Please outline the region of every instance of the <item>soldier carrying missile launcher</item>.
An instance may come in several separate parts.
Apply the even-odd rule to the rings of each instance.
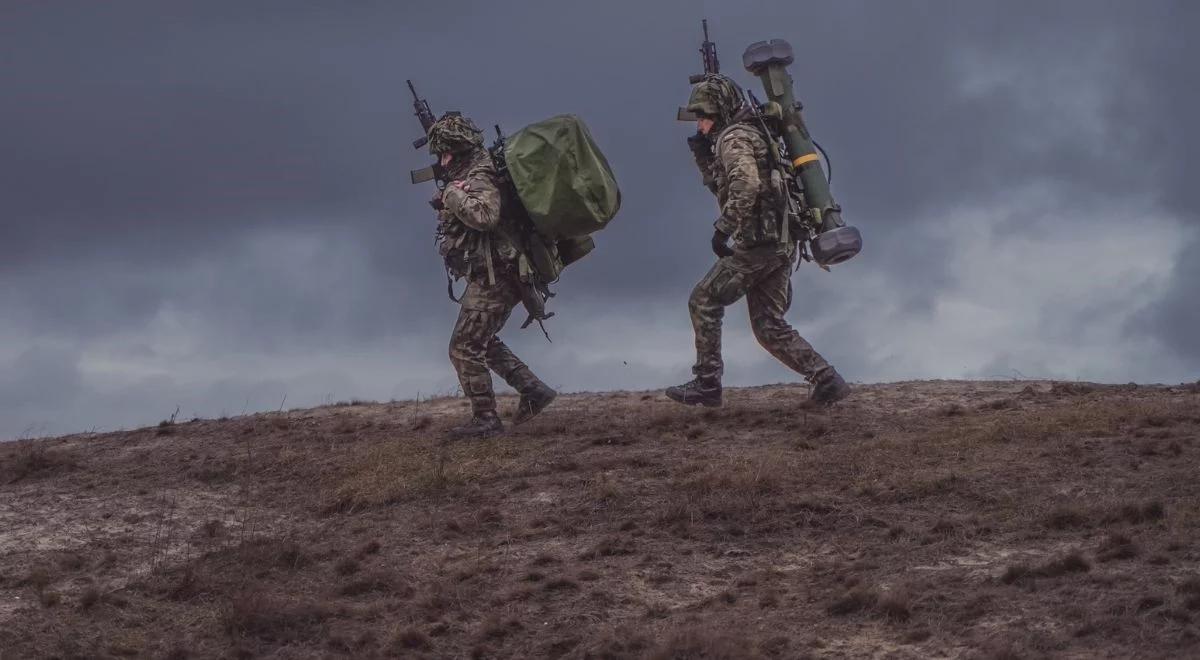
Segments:
[[[722,397],[721,327],[725,308],[746,296],[754,335],[768,352],[813,384],[809,402],[827,406],[848,396],[851,390],[839,373],[784,319],[792,301],[791,272],[796,259],[810,247],[822,267],[849,259],[862,246],[856,230],[842,225],[815,155],[782,159],[780,141],[789,157],[792,150],[787,120],[763,116],[763,108],[748,104],[741,89],[729,78],[719,73],[706,29],[705,74],[692,79],[694,84],[686,110],[681,108],[680,118],[694,118],[699,132],[688,140],[706,184],[718,198],[720,210],[711,244],[718,261],[694,289],[689,300],[697,354],[693,381],[666,389],[668,398],[687,405],[721,406]],[[801,174],[802,166],[815,162],[824,188],[809,183]],[[775,103],[777,90],[768,87],[768,97]],[[767,81],[778,81],[778,75],[763,74]]]

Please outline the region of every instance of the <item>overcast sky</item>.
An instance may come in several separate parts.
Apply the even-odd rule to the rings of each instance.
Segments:
[[[625,203],[592,255],[566,272],[553,303],[552,344],[514,322],[503,337],[546,381],[567,391],[658,388],[688,379],[693,356],[686,296],[713,261],[707,245],[717,208],[694,171],[684,139],[694,129],[672,120],[699,65],[699,19],[707,16],[725,71],[753,89],[739,56],[750,41],[788,38],[799,56],[792,72],[810,129],[834,159],[833,193],[865,236],[865,252],[829,273],[801,267],[790,321],[853,381],[1002,376],[1172,383],[1200,379],[1200,186],[1196,183],[1200,106],[1200,4],[1188,2],[1027,1],[719,2],[459,2],[449,11],[432,2],[57,2],[4,0],[0,10],[0,438],[146,425],[168,417],[216,416],[358,398],[381,400],[456,392],[457,382],[444,353],[457,308],[448,299],[433,242],[432,185],[411,186],[406,174],[430,159],[409,145],[420,133],[403,80],[411,77],[438,113],[451,108],[510,130],[564,111],[581,115],[611,160]],[[798,381],[754,343],[741,302],[726,317],[727,384]]]

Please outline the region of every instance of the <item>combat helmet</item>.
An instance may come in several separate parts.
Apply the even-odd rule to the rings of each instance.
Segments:
[[[482,131],[468,118],[456,113],[447,113],[431,126],[428,133],[428,142],[430,154],[439,155],[445,153],[456,153],[474,150],[483,146],[484,142]]]
[[[727,125],[745,104],[742,89],[731,79],[721,74],[709,74],[701,81],[693,86],[686,110],[696,115],[713,117],[720,125]]]

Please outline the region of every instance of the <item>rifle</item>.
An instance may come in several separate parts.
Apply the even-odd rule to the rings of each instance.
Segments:
[[[702,56],[704,70],[704,74],[695,74],[689,77],[689,83],[694,84],[703,81],[706,76],[719,73],[719,62],[716,51],[715,43],[709,40],[709,37],[706,19],[702,19],[702,27],[704,36],[704,40],[699,50]]]
[[[437,120],[427,100],[420,98],[411,80],[405,80],[413,98],[414,115],[418,118],[425,134],[413,141],[413,149],[420,149],[428,143],[428,132]],[[444,189],[447,183],[445,174],[438,162],[433,165],[410,172],[411,184],[417,184],[435,180],[438,190]],[[431,201],[431,205],[438,211],[438,205]]]
[[[414,112],[426,134],[412,142],[415,149],[419,149],[428,143],[428,138],[427,134],[430,128],[436,123],[436,119],[429,105],[427,100],[421,99],[417,93],[411,80],[406,80],[407,85],[413,97]]]
[[[706,77],[719,73],[719,61],[717,56],[715,43],[709,40],[708,28],[706,19],[702,19],[702,25],[704,40],[699,50],[701,54],[704,69],[704,73],[689,76],[689,83],[693,85],[703,81]],[[711,158],[712,143],[710,139],[697,131],[696,135],[688,136],[687,142],[697,162],[703,162]],[[695,114],[682,107],[677,112],[677,121],[695,121],[697,118]]]

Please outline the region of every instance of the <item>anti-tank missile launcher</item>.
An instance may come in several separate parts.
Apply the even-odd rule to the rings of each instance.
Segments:
[[[794,179],[804,199],[804,212],[809,214],[810,224],[817,228],[817,233],[810,241],[814,259],[822,266],[839,264],[858,254],[862,246],[862,236],[857,228],[845,225],[841,215],[841,209],[833,199],[817,148],[801,116],[802,105],[795,100],[792,78],[786,67],[794,62],[793,49],[787,41],[780,39],[752,43],[743,53],[743,63],[747,71],[760,78],[766,99],[759,110],[761,115],[784,144],[786,153],[794,172]]]

